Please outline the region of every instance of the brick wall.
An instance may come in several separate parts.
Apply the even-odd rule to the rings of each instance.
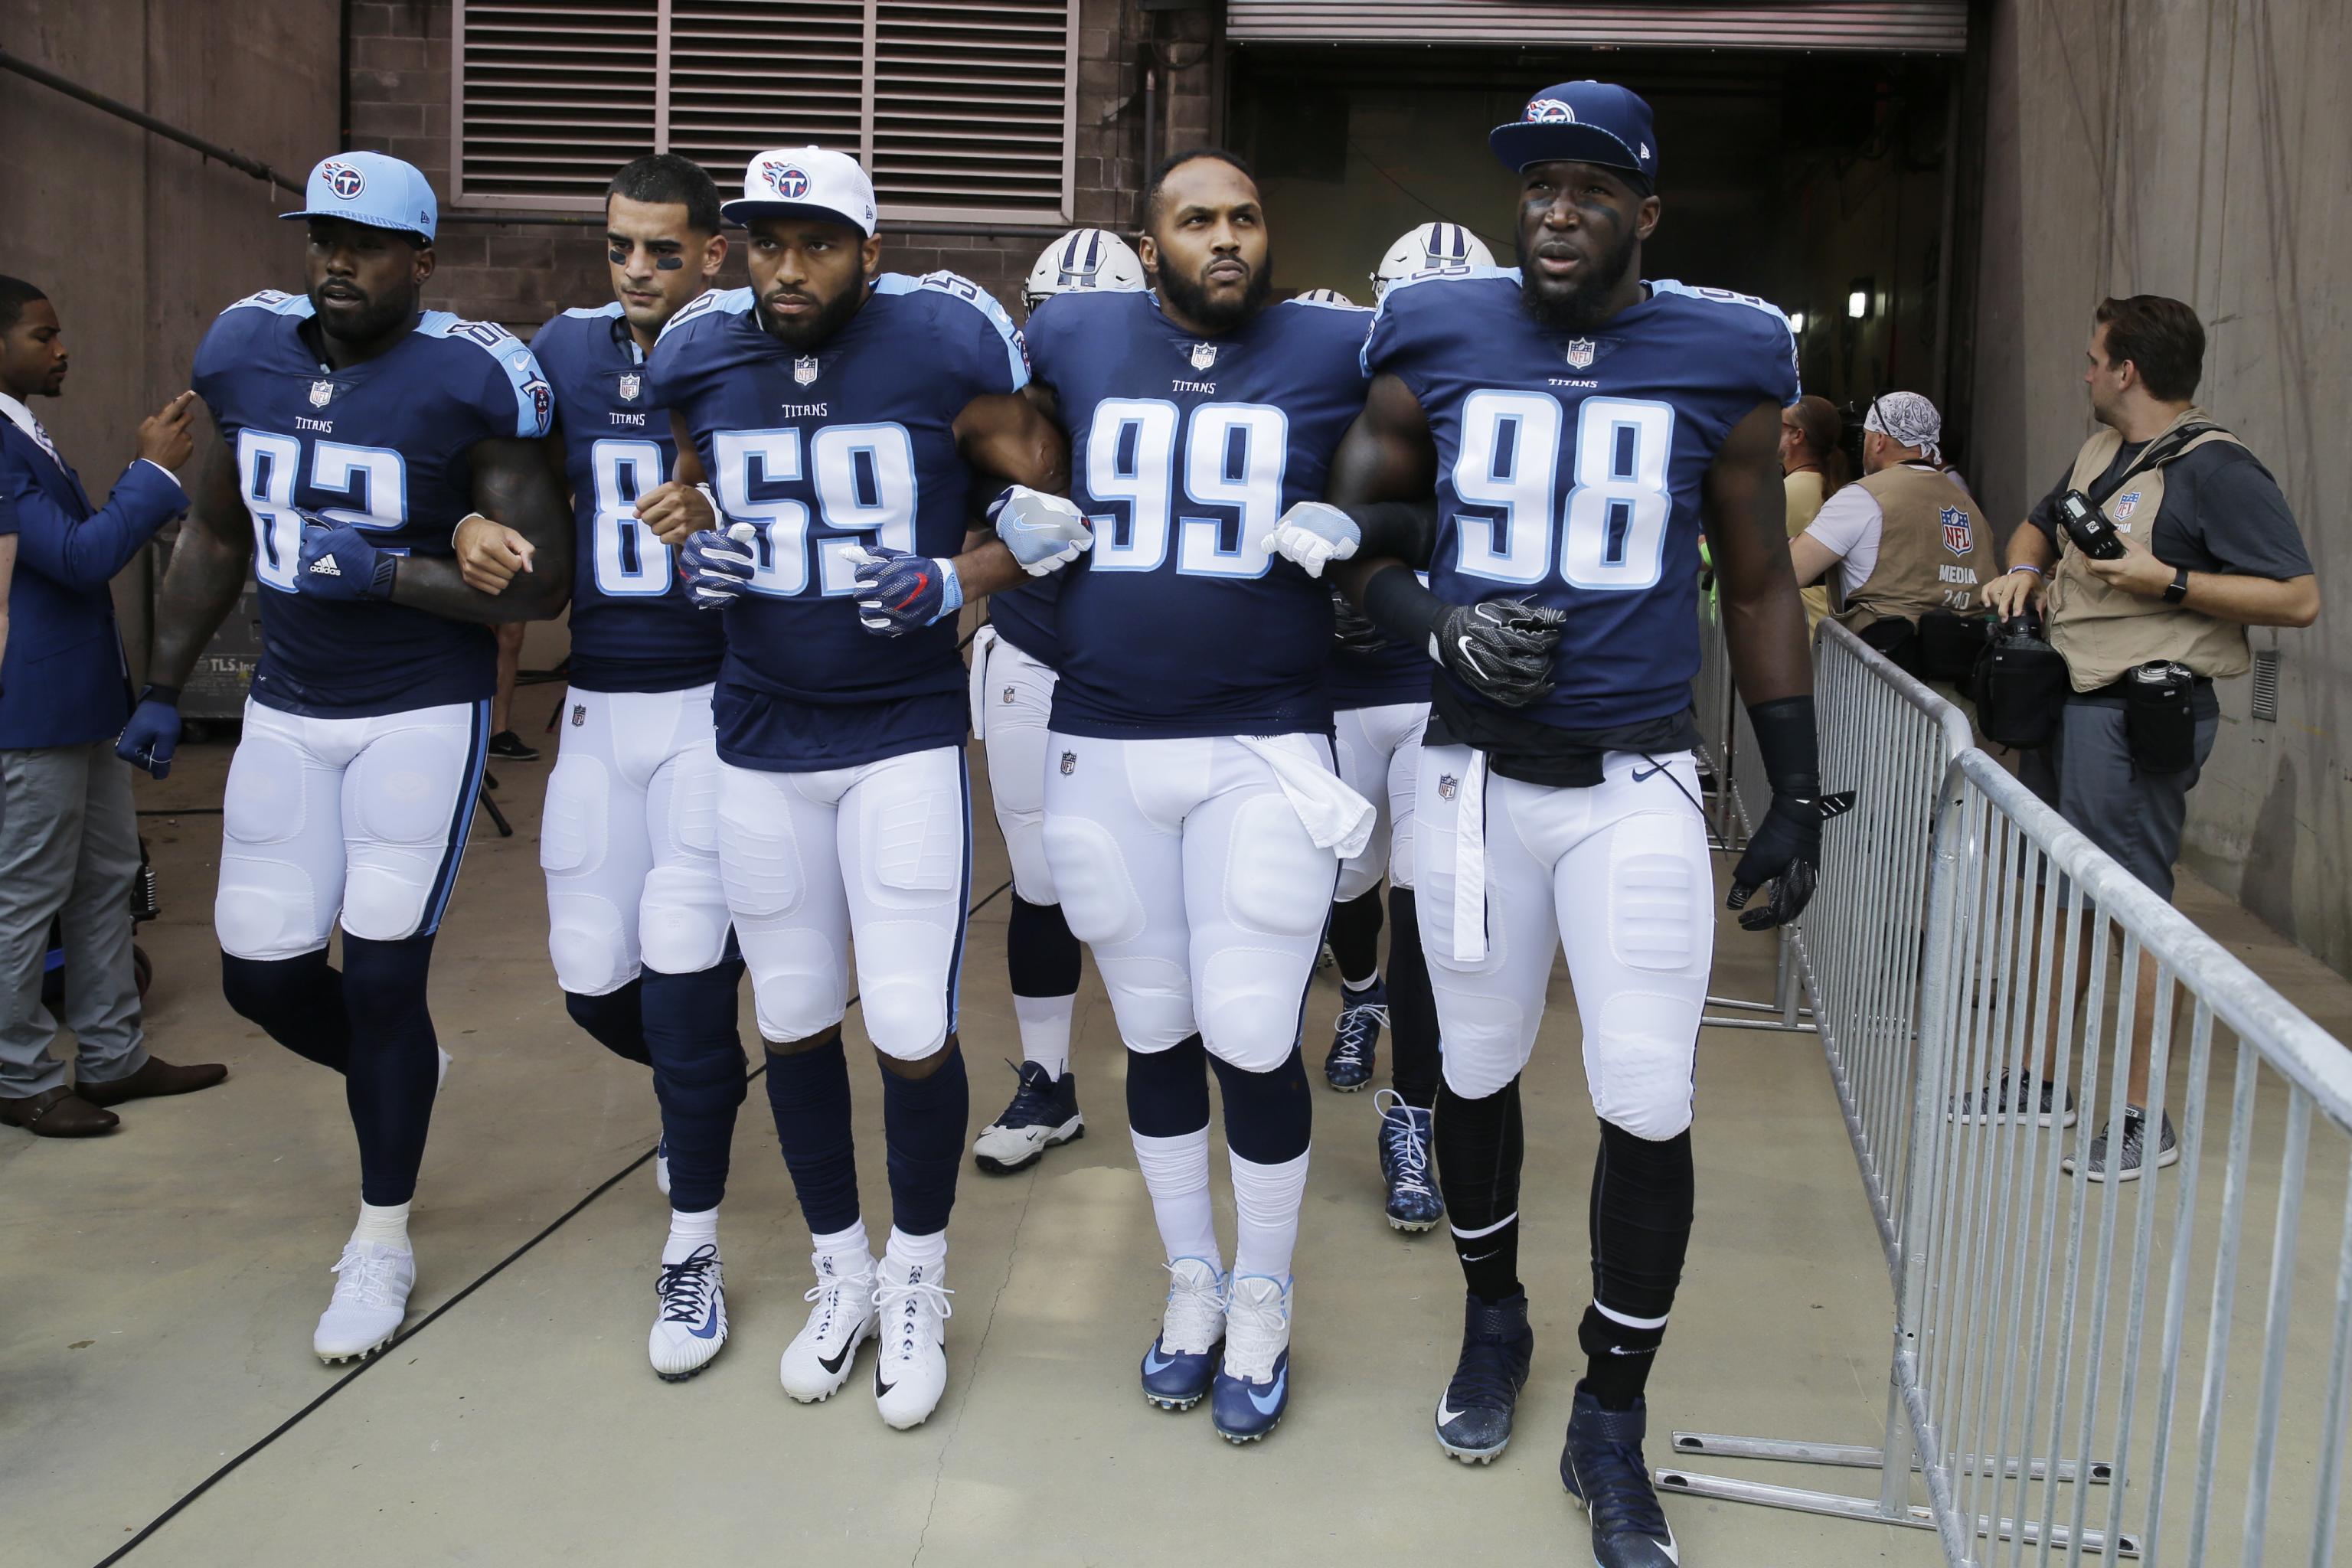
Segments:
[[[1081,0],[1073,223],[1130,229],[1146,142],[1138,47],[1157,27],[1176,58],[1164,136],[1152,144],[1190,145],[1211,138],[1210,16],[1205,12],[1147,15],[1131,0]],[[451,0],[354,0],[351,5],[350,127],[353,146],[386,152],[416,164],[446,198],[451,169]],[[610,294],[597,231],[588,225],[483,221],[445,202],[430,305],[527,330],[565,307],[603,302]],[[971,278],[1013,307],[1034,258],[1063,226],[1001,226],[979,233],[909,224],[885,224],[885,268],[916,273],[946,267]],[[731,286],[744,281],[739,252],[730,258],[722,281]]]

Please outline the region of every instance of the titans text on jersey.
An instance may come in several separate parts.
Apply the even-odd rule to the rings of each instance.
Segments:
[[[747,592],[725,611],[728,651],[717,707],[719,756],[741,767],[788,772],[838,768],[962,741],[967,724],[966,681],[952,616],[899,637],[880,639],[861,626],[854,604],[854,563],[845,553],[869,542],[940,559],[960,554],[971,507],[972,473],[960,453],[953,422],[976,397],[1016,392],[1029,380],[1020,333],[991,298],[954,274],[884,274],[856,315],[812,353],[799,355],[762,329],[749,289],[708,293],[666,326],[650,362],[653,401],[683,415],[727,521],[755,528],[757,568]]]
[[[1039,379],[1052,387],[1071,444],[1072,495],[1092,519],[1097,543],[1066,575],[1057,613],[1062,654],[1052,721],[1055,731],[1108,738],[1259,735],[1328,730],[1331,706],[1322,683],[1333,629],[1328,588],[1259,542],[1287,505],[1322,496],[1332,453],[1362,405],[1367,380],[1358,362],[1368,312],[1296,300],[1269,306],[1239,329],[1206,341],[1170,321],[1150,293],[1067,292],[1042,302],[1027,328]]]
[[[635,692],[678,690],[715,680],[726,648],[722,621],[693,607],[668,549],[635,518],[638,500],[670,479],[676,449],[667,411],[653,402],[646,363],[616,301],[598,309],[572,309],[546,322],[530,346],[553,390],[577,531],[570,626],[572,684],[588,691]]]
[[[354,523],[382,550],[446,557],[454,527],[472,508],[470,447],[487,438],[539,438],[548,430],[552,395],[533,353],[499,326],[425,310],[408,337],[385,353],[341,370],[329,368],[310,340],[309,298],[268,290],[237,301],[221,313],[197,350],[194,381],[236,458],[242,494],[256,531],[255,573],[261,587],[263,652],[250,690],[254,701],[297,714],[358,718],[489,698],[495,683],[495,645],[489,629],[386,601],[341,603],[297,594],[296,573],[306,522]]]
[[[1438,521],[1429,581],[1440,597],[1460,604],[1518,595],[1566,611],[1568,620],[1555,657],[1555,691],[1523,716],[1564,730],[1597,732],[1672,717],[1687,710],[1698,661],[1699,500],[1702,479],[1732,427],[1762,401],[1785,405],[1799,395],[1791,332],[1777,309],[1745,296],[1662,280],[1590,335],[1546,331],[1522,309],[1517,269],[1480,268],[1469,276],[1401,279],[1387,291],[1363,353],[1367,373],[1398,375],[1426,413],[1436,448]],[[1441,707],[1496,711],[1446,677],[1440,677]]]

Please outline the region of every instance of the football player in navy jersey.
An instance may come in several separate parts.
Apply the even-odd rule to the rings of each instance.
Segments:
[[[1066,561],[1088,541],[1074,508],[1034,493],[1066,486],[1066,456],[1058,432],[1019,394],[1029,376],[1019,332],[992,300],[960,277],[880,274],[872,183],[851,157],[810,146],[760,154],[725,216],[748,226],[751,289],[709,293],[670,321],[649,363],[652,401],[674,413],[682,471],[712,488],[723,528],[690,534],[682,552],[697,601],[724,607],[728,649],[716,692],[719,851],[726,897],[754,985],[778,1137],[814,1241],[812,1314],[781,1360],[784,1390],[802,1402],[826,1399],[849,1377],[858,1343],[879,1333],[873,1387],[884,1420],[903,1428],[928,1418],[945,1388],[946,1235],[970,1110],[955,1009],[971,884],[966,691],[953,616],[961,604]],[[841,1026],[847,1006],[852,942],[866,1029],[880,1058],[894,1224],[877,1267],[859,1209]],[[1013,488],[997,512],[998,540],[961,553],[969,519],[1009,480]]]
[[[1058,572],[990,599],[988,622],[973,637],[971,663],[971,721],[987,759],[991,804],[1008,853],[1014,885],[1006,936],[1007,968],[1024,1057],[1013,1098],[974,1141],[975,1164],[992,1174],[1012,1173],[1035,1163],[1047,1149],[1085,1133],[1069,1059],[1075,999],[1081,975],[1080,946],[1062,913],[1042,844],[1046,742],[1059,650],[1055,611],[1064,574]],[[1082,227],[1057,238],[1040,254],[1024,285],[1024,299],[1030,312],[1053,296],[1075,290],[1136,291],[1145,287],[1141,264],[1126,242],[1108,230]]]
[[[442,1063],[425,1000],[428,961],[476,808],[494,679],[493,623],[553,615],[569,594],[570,532],[541,449],[551,395],[530,352],[498,326],[420,309],[420,290],[433,271],[436,203],[423,175],[398,159],[356,152],[323,161],[310,173],[305,205],[307,293],[257,293],[223,311],[197,350],[194,381],[217,427],[203,453],[193,509],[158,595],[152,679],[122,736],[122,755],[147,767],[167,764],[178,734],[177,689],[238,595],[248,563],[259,582],[263,649],[227,781],[215,918],[229,1004],[291,1050],[343,1072],[360,1152],[362,1207],[313,1344],[328,1363],[372,1354],[397,1333],[416,1269],[405,1226]],[[514,529],[538,554],[537,574],[498,597],[466,585],[451,551],[453,529],[476,510]],[[343,969],[331,967],[326,948],[340,916]]]
[[[652,1067],[664,1121],[656,1172],[673,1208],[656,1280],[658,1303],[647,1349],[656,1373],[673,1382],[691,1375],[717,1355],[729,1335],[716,1226],[737,1110],[746,1093],[745,1064],[736,1023],[740,960],[733,953],[715,842],[718,768],[710,700],[726,647],[720,621],[694,605],[671,554],[645,519],[702,509],[699,495],[674,479],[675,445],[667,416],[649,397],[646,359],[667,321],[709,288],[725,257],[718,188],[698,163],[667,153],[637,158],[608,184],[604,241],[614,299],[599,308],[569,310],[541,327],[530,346],[555,393],[556,433],[550,444],[575,515],[570,667],[561,754],[549,780],[540,847],[550,903],[550,951],[569,1012],[588,1034],[622,1058]],[[504,526],[477,517],[461,527],[457,546],[470,583],[499,593],[530,565],[527,546]]]
[[[1235,1443],[1264,1437],[1288,1405],[1293,1256],[1310,1149],[1310,1096],[1300,1053],[1302,1010],[1342,856],[1362,849],[1374,812],[1332,772],[1330,701],[1322,679],[1333,630],[1328,590],[1263,546],[1286,502],[1321,495],[1330,454],[1362,405],[1362,311],[1297,301],[1269,304],[1270,251],[1264,211],[1251,174],[1227,152],[1179,153],[1153,174],[1145,195],[1140,252],[1156,293],[1066,292],[1040,305],[1027,327],[1039,392],[1070,437],[1074,498],[1094,523],[1095,548],[1064,581],[1057,621],[1062,654],[1046,750],[1045,851],[1071,929],[1092,948],[1127,1047],[1129,1121],[1171,1276],[1161,1330],[1141,1363],[1145,1397],[1168,1410],[1210,1401],[1214,1429]],[[1239,1225],[1230,1270],[1215,1231],[1209,1192],[1211,1068],[1221,1086]]]
[[[1575,1394],[1560,1474],[1590,1514],[1594,1559],[1603,1568],[1653,1568],[1679,1559],[1642,1458],[1645,1383],[1666,1325],[1692,1226],[1692,1076],[1711,950],[1711,870],[1692,751],[1701,528],[1713,549],[1733,657],[1775,795],[1733,878],[1732,906],[1771,886],[1741,923],[1759,929],[1794,918],[1811,893],[1822,816],[1803,616],[1787,556],[1776,454],[1779,410],[1798,395],[1790,331],[1761,300],[1640,278],[1640,246],[1658,222],[1656,141],[1647,104],[1622,87],[1580,81],[1546,89],[1491,140],[1520,179],[1519,268],[1399,282],[1387,292],[1364,353],[1371,395],[1335,465],[1331,507],[1299,510],[1276,529],[1276,548],[1313,564],[1360,552],[1339,580],[1381,626],[1441,646],[1465,607],[1519,592],[1565,616],[1549,693],[1512,710],[1441,678],[1424,744],[1415,825],[1422,929],[1445,1041],[1435,1139],[1444,1195],[1468,1289],[1463,1351],[1435,1413],[1438,1442],[1457,1458],[1485,1461],[1503,1450],[1533,1345],[1517,1267],[1521,1073],[1537,1037],[1552,956],[1564,942],[1581,1020],[1586,1073],[1601,1129],[1591,1211],[1594,1290],[1578,1335],[1588,1363]],[[1426,589],[1402,562],[1428,563]]]

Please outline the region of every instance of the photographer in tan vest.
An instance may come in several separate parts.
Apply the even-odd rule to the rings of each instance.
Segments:
[[[2205,333],[2192,309],[2178,300],[2146,295],[2103,301],[2096,312],[2084,377],[2098,425],[2061,480],[2008,540],[2008,573],[1986,587],[1984,600],[2007,619],[2041,608],[2072,687],[2051,744],[2024,757],[2020,775],[2065,819],[2163,897],[2170,899],[2188,799],[2220,729],[2214,682],[2250,669],[2246,626],[2309,626],[2319,613],[2319,590],[2297,526],[2272,474],[2192,399],[2202,372]],[[2162,1167],[2179,1157],[2168,1115],[2152,1137],[2144,1124],[2155,988],[2153,964],[2140,964],[2125,1127],[2112,1143],[2104,1127],[2088,1152],[2092,1179],[2134,1180],[2148,1157]],[[1960,1113],[2000,1121],[2031,1104],[2040,1121],[2074,1121],[2072,1093],[2060,1110],[2050,1082],[2055,1037],[2041,1084],[1990,1086]]]
[[[1790,548],[1791,563],[1801,586],[1811,584],[1837,566],[1843,608],[1833,617],[1909,673],[1920,676],[1921,624],[1932,616],[1976,614],[1979,588],[1995,572],[1994,546],[1978,514],[1975,500],[1940,458],[1940,416],[1927,396],[1897,391],[1874,399],[1864,426],[1864,479],[1836,491]]]

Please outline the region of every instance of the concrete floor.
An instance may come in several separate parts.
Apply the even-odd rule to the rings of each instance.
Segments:
[[[1241,1543],[1295,1563],[1362,1563],[1447,1552],[1494,1563],[1577,1562],[1583,1527],[1555,1475],[1587,1276],[1584,1204],[1595,1140],[1564,973],[1529,1077],[1525,1268],[1541,1344],[1513,1450],[1489,1469],[1446,1461],[1427,1429],[1459,1336],[1460,1279],[1443,1235],[1403,1238],[1381,1221],[1370,1096],[1317,1095],[1317,1152],[1299,1254],[1293,1411],[1270,1441],[1239,1450],[1216,1439],[1202,1411],[1171,1416],[1146,1406],[1133,1381],[1163,1295],[1153,1223],[1122,1124],[1121,1061],[1108,1008],[1091,973],[1080,996],[1075,1063],[1091,1135],[1012,1179],[965,1173],[951,1242],[950,1385],[938,1415],[911,1434],[884,1428],[860,1380],[825,1405],[793,1405],[775,1386],[774,1359],[803,1319],[806,1244],[757,1085],[740,1120],[724,1230],[732,1340],[716,1364],[686,1385],[658,1383],[642,1349],[665,1211],[645,1161],[658,1129],[646,1075],[596,1048],[565,1017],[547,963],[535,829],[546,764],[498,764],[515,838],[478,831],[436,958],[435,1016],[455,1063],[439,1103],[414,1226],[421,1268],[406,1341],[356,1376],[315,1362],[307,1339],[355,1204],[355,1162],[339,1081],[259,1037],[221,1002],[209,918],[218,826],[226,745],[186,747],[170,782],[141,785],[147,818],[166,914],[142,935],[156,966],[147,1025],[161,1055],[231,1064],[227,1085],[193,1099],[131,1105],[117,1135],[80,1145],[0,1134],[0,1562],[95,1564],[249,1445],[277,1436],[131,1552],[133,1564],[751,1563],[1161,1563]],[[1699,1224],[1670,1342],[1653,1385],[1654,1462],[1669,1426],[1875,1444],[1883,1415],[1890,1291],[1835,1102],[1811,1037],[1710,1030],[1702,1037]],[[1668,1502],[1689,1563],[1764,1568],[1936,1561],[1929,1535],[1677,1498]],[[974,915],[963,1020],[977,1125],[1003,1104],[1017,1045],[1003,979],[1003,898]],[[2211,895],[2183,899],[2333,1028],[2352,1024],[2352,990]],[[1773,945],[1726,923],[1719,934],[1717,991],[1766,993]],[[871,1069],[857,1072],[861,1171],[870,1215],[887,1215]],[[1871,1489],[1867,1477],[1743,1468],[1754,1479]],[[982,830],[976,889],[1004,880],[1002,847]],[[541,688],[519,702],[518,725],[535,736],[551,694]],[[1319,1031],[1337,1000],[1327,971],[1310,1011]]]

